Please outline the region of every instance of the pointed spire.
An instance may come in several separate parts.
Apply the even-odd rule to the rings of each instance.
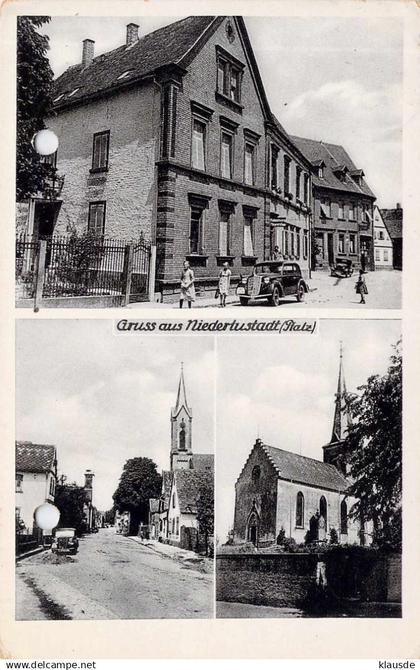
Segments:
[[[351,424],[351,416],[348,405],[348,398],[345,380],[343,362],[343,348],[342,341],[340,341],[340,357],[337,390],[335,397],[335,407],[331,443],[342,441],[346,438],[347,431]]]
[[[177,415],[181,407],[184,407],[189,415],[191,412],[187,402],[185,383],[184,375],[183,362],[181,362],[181,369],[179,382],[178,387],[176,403],[175,407],[172,414]]]

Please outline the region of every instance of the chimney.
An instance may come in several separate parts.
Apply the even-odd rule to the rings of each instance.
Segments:
[[[84,39],[83,42],[82,59],[82,63],[83,67],[86,67],[92,63],[94,56],[94,49],[95,41],[90,39]]]
[[[399,210],[401,209],[401,205],[400,203],[396,203],[396,209]]]
[[[129,23],[126,27],[126,45],[129,46],[133,45],[139,38],[138,33],[139,29],[139,25],[138,25],[134,23]]]

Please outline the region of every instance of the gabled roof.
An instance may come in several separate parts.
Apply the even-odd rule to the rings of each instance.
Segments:
[[[60,95],[65,95],[55,104],[55,109],[75,103],[107,90],[125,86],[154,73],[161,68],[167,65],[175,64],[182,67],[199,39],[219,17],[207,16],[191,16],[154,31],[142,37],[131,46],[123,45],[113,50],[95,57],[90,65],[85,66],[81,63],[70,67],[54,81],[52,99],[56,99]],[[117,78],[127,73],[121,80]],[[72,93],[71,98],[67,97]]]
[[[392,240],[401,239],[403,236],[403,208],[397,208],[395,209],[381,209],[380,211],[385,225]]]
[[[149,500],[149,511],[152,513],[158,512],[159,510],[159,499],[152,498],[150,499]]]
[[[55,471],[56,461],[56,449],[54,445],[33,444],[32,442],[20,441],[16,441],[16,472],[46,473]]]
[[[324,161],[325,165],[323,178],[319,178],[315,173],[312,178],[314,186],[316,186],[355,193],[362,194],[371,198],[376,197],[363,179],[358,185],[351,176],[346,175],[343,181],[339,179],[334,170],[346,168],[354,175],[362,177],[362,171],[357,169],[352,160],[346,151],[342,146],[315,140],[293,136],[290,138],[313,165],[320,165],[320,161]]]
[[[349,482],[340,473],[335,466],[310,458],[261,443],[261,447],[264,452],[277,472],[278,476],[283,479],[319,488],[342,492],[348,488]]]
[[[167,509],[169,506],[170,494],[172,483],[172,471],[162,471],[162,495],[161,495],[163,502],[164,509]]]
[[[197,471],[203,471],[214,472],[214,454],[192,454],[193,469]]]
[[[174,484],[176,487],[176,491],[178,498],[178,502],[181,513],[186,513],[197,514],[197,502],[202,488],[214,490],[214,477],[212,473],[206,471],[184,470],[176,470],[174,473]]]

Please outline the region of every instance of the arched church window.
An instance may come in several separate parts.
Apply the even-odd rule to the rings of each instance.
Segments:
[[[259,465],[255,465],[252,471],[252,480],[253,484],[257,485],[259,483],[261,475],[261,469]]]
[[[319,509],[320,517],[323,517],[325,525],[325,529],[327,526],[327,502],[325,496],[321,496],[319,505]]]
[[[185,450],[186,448],[186,440],[185,423],[183,419],[179,427],[181,427],[179,435],[179,450]]]
[[[343,534],[347,534],[348,530],[348,515],[347,504],[345,500],[344,499],[341,503],[340,510],[340,523],[341,533]]]
[[[299,491],[297,494],[296,499],[296,527],[301,528],[305,527],[304,526],[304,498],[303,493]]]

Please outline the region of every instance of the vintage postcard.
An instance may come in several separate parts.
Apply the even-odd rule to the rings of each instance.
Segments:
[[[1,257],[3,406],[0,529],[2,578],[0,656],[6,658],[195,658],[328,658],[415,659],[418,655],[419,455],[417,433],[420,310],[417,284],[419,136],[419,9],[415,2],[238,2],[100,2],[20,0],[3,5],[0,17],[3,56],[2,91],[4,243]]]

